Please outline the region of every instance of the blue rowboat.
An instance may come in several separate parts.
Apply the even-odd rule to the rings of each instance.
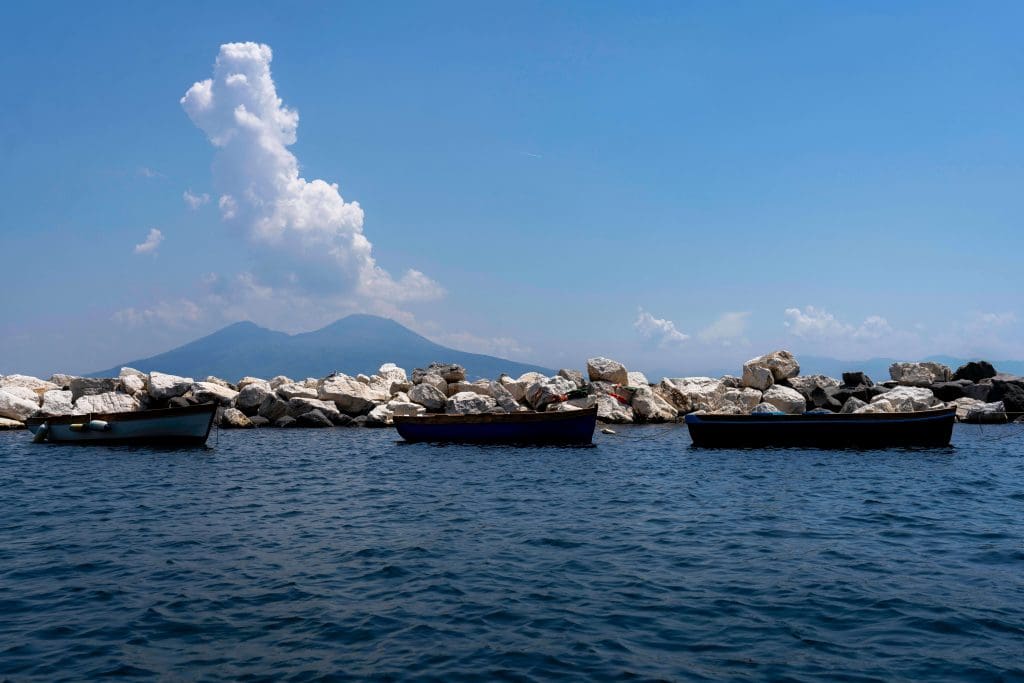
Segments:
[[[487,443],[518,444],[530,445],[537,444],[583,445],[591,444],[598,410],[594,407],[575,411],[555,412],[528,412],[497,414],[395,416],[394,423],[399,435],[407,442]]]
[[[207,403],[194,406],[115,413],[102,413],[48,417],[34,417],[26,421],[26,426],[35,436],[33,441],[65,444],[144,444],[162,446],[201,446],[207,441],[217,409],[217,403]]]
[[[931,447],[944,447],[950,444],[956,410],[952,408],[908,413],[836,414],[809,414],[795,415],[771,414],[737,415],[689,414],[685,418],[694,447],[789,447],[844,448]]]

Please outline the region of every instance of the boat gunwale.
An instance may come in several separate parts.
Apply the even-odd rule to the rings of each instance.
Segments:
[[[28,418],[25,422],[26,426],[40,425],[44,423],[55,424],[73,424],[78,422],[94,420],[104,420],[110,422],[122,422],[170,418],[203,413],[209,413],[211,417],[210,423],[212,427],[213,417],[219,405],[214,402],[207,402],[201,404],[179,407],[108,413],[92,413],[68,415],[46,416],[35,416]]]
[[[733,423],[737,424],[774,423],[829,423],[915,422],[938,419],[944,419],[956,413],[957,408],[942,408],[925,411],[882,413],[813,413],[791,414],[768,413],[744,415],[714,414],[689,414],[685,416],[687,424],[712,423],[722,424]]]

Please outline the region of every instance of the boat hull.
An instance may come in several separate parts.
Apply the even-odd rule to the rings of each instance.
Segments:
[[[464,415],[399,416],[394,418],[394,424],[400,436],[407,442],[467,443],[484,444],[533,444],[586,445],[591,444],[596,423],[596,407],[585,410],[558,412]]]
[[[866,448],[911,447],[944,447],[950,444],[955,416],[955,408],[913,413],[775,415],[771,414],[734,416],[730,415],[686,415],[686,422],[694,447],[758,447]]]
[[[63,444],[102,445],[130,444],[168,446],[201,446],[207,441],[217,408],[215,403],[194,406],[131,412],[31,418],[25,425],[36,435],[41,429],[45,430],[45,442]],[[106,422],[107,429],[101,430],[80,427],[94,421]]]

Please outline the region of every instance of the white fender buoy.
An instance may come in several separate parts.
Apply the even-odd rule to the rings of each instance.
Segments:
[[[108,431],[112,428],[107,421],[101,420],[91,420],[86,426],[88,430],[93,431]]]
[[[601,430],[601,433],[606,434],[615,435],[616,433],[615,431],[611,429],[606,427]]]
[[[48,422],[44,422],[40,426],[35,433],[33,437],[33,443],[42,443],[46,441],[48,435],[49,429]]]

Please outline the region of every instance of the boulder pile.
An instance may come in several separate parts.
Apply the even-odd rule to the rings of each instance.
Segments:
[[[21,429],[28,417],[122,412],[217,402],[217,424],[224,428],[286,427],[320,428],[342,426],[386,427],[396,417],[435,413],[462,414],[531,411],[573,411],[597,406],[598,420],[610,423],[665,423],[692,412],[728,414],[774,413],[797,414],[813,410],[846,413],[905,412],[955,406],[960,421],[994,423],[1024,419],[1024,378],[1000,373],[987,361],[970,362],[954,370],[934,362],[899,362],[890,366],[890,379],[878,384],[862,372],[845,372],[841,380],[821,375],[800,375],[800,365],[789,351],[778,350],[744,362],[739,376],[662,378],[657,384],[609,357],[589,358],[585,372],[564,368],[551,377],[536,372],[469,381],[463,366],[436,362],[407,374],[404,369],[387,362],[373,375],[332,374],[318,379],[244,377],[234,383],[212,376],[199,380],[158,372],[145,373],[126,367],[115,378],[84,378],[58,374],[44,380],[24,375],[0,376],[0,429]]]

